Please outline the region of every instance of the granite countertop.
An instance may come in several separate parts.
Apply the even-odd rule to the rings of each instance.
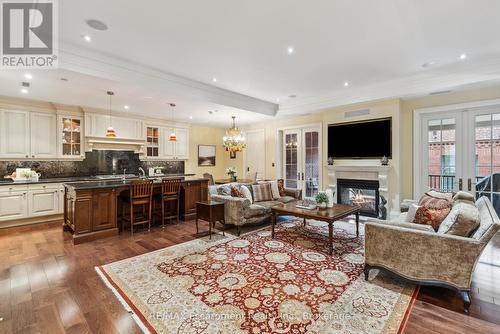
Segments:
[[[84,182],[72,182],[64,183],[65,187],[71,188],[75,190],[102,189],[107,188],[118,188],[131,185],[133,181],[140,178],[131,178],[124,180],[107,180]],[[187,176],[183,176],[181,182],[183,183],[188,182],[205,181],[209,180],[201,177]],[[158,181],[153,181],[159,184],[161,179],[179,177],[179,176],[169,176],[150,178],[147,179],[158,179]]]
[[[50,178],[42,178],[37,181],[17,181],[15,182],[11,179],[0,180],[0,187],[6,185],[24,185],[31,184],[64,183],[70,183],[77,182],[84,183],[82,182],[101,183],[107,181],[112,182],[121,181],[121,176],[118,174],[116,179],[109,179],[105,180],[99,179],[95,176],[84,176],[72,177]],[[168,175],[152,177],[146,177],[152,179],[158,178],[181,177],[185,178],[194,176],[196,174],[168,174]],[[129,176],[125,179],[129,180],[138,179],[138,176]]]

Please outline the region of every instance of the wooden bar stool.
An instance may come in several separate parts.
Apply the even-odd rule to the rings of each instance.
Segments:
[[[153,180],[133,180],[130,186],[130,193],[129,197],[125,198],[124,201],[129,204],[130,210],[130,214],[128,218],[125,214],[125,210],[127,205],[123,205],[122,210],[122,219],[125,221],[130,221],[131,227],[131,235],[133,235],[133,229],[135,225],[141,225],[148,224],[148,231],[150,231],[152,214],[152,206],[153,184]],[[141,206],[141,210],[133,210],[137,206]]]
[[[162,229],[164,226],[165,220],[176,219],[176,223],[180,222],[179,221],[179,217],[180,209],[179,211],[180,200],[179,202],[180,194],[180,188],[182,178],[176,179],[162,179],[161,192],[157,197],[157,201],[154,202],[160,201],[161,207],[161,213]],[[168,216],[165,210],[165,206],[168,206]],[[175,208],[175,212],[172,212],[172,208],[173,204]]]

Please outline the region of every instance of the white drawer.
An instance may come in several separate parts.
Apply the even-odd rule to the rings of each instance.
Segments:
[[[61,188],[63,184],[59,183],[41,183],[39,184],[29,184],[28,187],[29,190],[57,190]]]
[[[0,185],[0,193],[7,192],[5,193],[12,192],[23,191],[27,191],[28,189],[28,185],[25,184],[21,185],[10,184],[6,185]]]

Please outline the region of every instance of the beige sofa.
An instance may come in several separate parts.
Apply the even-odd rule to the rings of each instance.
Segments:
[[[225,217],[225,224],[236,225],[239,237],[241,230],[241,226],[252,224],[257,224],[263,222],[271,217],[271,209],[273,206],[280,205],[301,199],[302,190],[294,189],[285,189],[285,195],[277,199],[270,201],[255,202],[251,203],[249,199],[245,198],[228,196],[229,195],[221,195],[216,192],[218,188],[231,185],[224,185],[220,186],[213,186],[209,187],[210,198],[213,200],[222,201],[226,204],[224,205]]]
[[[470,293],[472,275],[476,264],[486,244],[490,241],[500,228],[499,219],[491,203],[487,197],[482,197],[475,202],[479,212],[480,225],[470,237],[463,237],[435,232],[430,226],[395,221],[387,222],[375,221],[367,223],[365,227],[365,279],[368,280],[370,269],[375,268],[388,270],[412,282],[423,285],[432,285],[450,287],[460,292],[464,302],[464,310],[467,314],[470,304]]]

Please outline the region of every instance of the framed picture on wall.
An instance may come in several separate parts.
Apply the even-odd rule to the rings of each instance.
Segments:
[[[198,145],[198,166],[215,166],[216,164],[216,146],[214,145]]]

